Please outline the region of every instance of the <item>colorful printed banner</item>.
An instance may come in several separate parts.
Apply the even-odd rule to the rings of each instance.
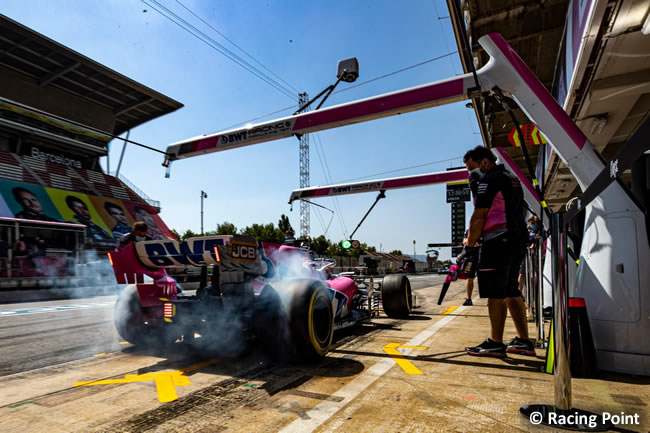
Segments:
[[[0,179],[0,216],[45,221],[69,222],[86,225],[86,237],[88,242],[98,246],[115,245],[115,240],[125,233],[130,232],[130,228],[135,221],[144,221],[149,227],[148,236],[154,239],[162,239],[175,237],[150,205],[122,201],[117,199],[87,195],[82,193],[51,188],[44,188],[39,185],[23,183]]]

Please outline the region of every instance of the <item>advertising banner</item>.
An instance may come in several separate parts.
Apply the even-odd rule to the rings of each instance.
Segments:
[[[115,238],[118,238],[122,235],[131,231],[131,227],[135,220],[122,201],[110,198],[94,196],[88,196],[89,199],[102,219],[110,230]]]
[[[67,222],[86,225],[86,239],[89,244],[102,247],[113,246],[120,236],[131,231],[131,227],[135,221],[144,221],[149,227],[148,236],[154,239],[174,238],[173,234],[151,206],[145,204],[122,201],[118,199],[88,195],[78,192],[42,187],[38,185],[0,179],[0,216],[51,222]]]
[[[6,204],[11,212],[8,216],[17,218],[53,222],[63,222],[62,218],[47,192],[44,188],[38,185],[12,181],[8,180],[0,180],[0,193],[3,197]]]
[[[0,193],[0,217],[13,217],[13,213],[12,213],[4,199]]]
[[[81,224],[86,225],[86,238],[89,243],[99,246],[113,245],[115,241],[113,234],[90,201],[86,194],[70,191],[48,188],[46,190],[65,222]]]
[[[148,225],[149,229],[147,233],[147,236],[154,240],[159,239],[174,238],[174,236],[162,220],[156,213],[151,206],[143,204],[138,204],[130,202],[124,202],[125,205],[132,214],[136,221],[143,221]]]

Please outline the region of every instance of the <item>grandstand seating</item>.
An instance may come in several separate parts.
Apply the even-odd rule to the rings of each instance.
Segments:
[[[0,151],[0,177],[14,181],[30,183],[39,183],[21,164],[11,153],[4,151]]]
[[[80,169],[34,158],[30,156],[21,156],[4,151],[0,151],[0,178],[21,182],[39,184],[44,187],[68,190],[115,199],[146,204],[146,201],[118,179],[99,171]],[[30,170],[38,177],[33,176]]]

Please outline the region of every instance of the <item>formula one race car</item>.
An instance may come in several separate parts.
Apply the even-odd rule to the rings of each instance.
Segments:
[[[381,305],[390,318],[405,318],[410,314],[412,307],[411,285],[405,275],[388,275],[380,284],[352,278],[334,276],[331,272],[335,261],[311,259],[307,251],[299,248],[256,241],[253,237],[233,235],[193,237],[183,242],[172,240],[157,240],[132,243],[108,255],[119,284],[128,284],[119,295],[115,308],[115,324],[119,335],[134,345],[151,346],[169,344],[181,339],[221,353],[238,349],[252,337],[272,351],[280,351],[298,359],[314,359],[325,355],[330,348],[334,331],[367,320],[379,314]],[[195,266],[201,268],[201,282],[195,295],[179,293],[176,281],[167,274],[166,267]],[[145,275],[154,281],[145,283]]]

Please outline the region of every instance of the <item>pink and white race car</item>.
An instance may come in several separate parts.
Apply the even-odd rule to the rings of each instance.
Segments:
[[[334,331],[370,319],[382,310],[391,318],[406,318],[411,312],[413,303],[409,279],[403,275],[388,275],[380,282],[334,276],[331,272],[335,261],[312,259],[306,250],[289,246],[259,242],[253,237],[234,235],[192,237],[183,242],[172,240],[137,241],[110,253],[109,257],[118,283],[128,285],[121,292],[116,303],[114,320],[118,333],[132,344],[146,346],[169,344],[179,340],[200,342],[204,349],[220,352],[236,350],[252,337],[274,352],[281,352],[297,359],[312,359],[324,356],[330,349]],[[176,281],[167,274],[166,267],[195,266],[201,268],[201,281],[195,295],[179,293]],[[153,281],[145,282],[146,276]]]

